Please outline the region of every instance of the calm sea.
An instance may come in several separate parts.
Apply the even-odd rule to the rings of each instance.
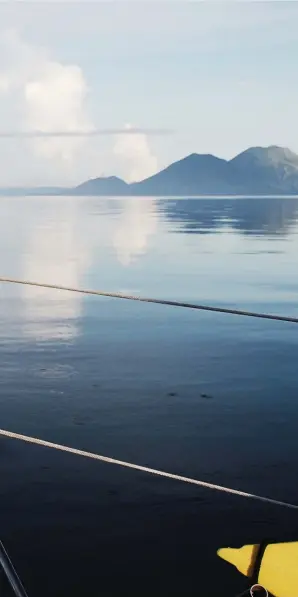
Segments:
[[[1,283],[0,288],[0,407],[2,428],[151,467],[298,504],[298,346],[296,325],[76,294]],[[298,516],[294,511],[212,491],[0,437],[0,534],[31,597],[178,596],[232,597],[246,588],[245,579],[215,554],[219,547],[242,545],[269,537],[284,540],[298,539]],[[99,289],[298,316],[298,199],[172,199],[38,198],[0,198],[0,275],[76,287]]]

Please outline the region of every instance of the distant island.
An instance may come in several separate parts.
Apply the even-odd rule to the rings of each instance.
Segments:
[[[154,196],[165,197],[184,196],[188,197],[201,195],[205,196],[236,195],[298,195],[298,155],[288,149],[277,146],[249,148],[230,160],[224,160],[209,154],[192,154],[176,162],[154,175],[139,182],[129,184],[115,176],[94,178],[72,188],[45,187],[27,188],[0,188],[0,195],[67,195],[90,196]]]

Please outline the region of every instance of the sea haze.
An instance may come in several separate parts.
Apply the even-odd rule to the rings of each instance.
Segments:
[[[297,326],[293,324],[216,314],[2,283],[0,287],[1,428],[175,473],[298,504],[297,367]],[[243,591],[247,585],[239,573],[216,556],[217,548],[257,542],[268,536],[274,539],[297,540],[294,511],[199,488],[40,447],[2,438],[0,454],[0,494],[1,536],[31,597],[143,595],[229,597]],[[64,197],[4,198],[0,199],[0,276],[78,287],[108,290],[293,316],[297,316],[298,200],[293,198],[183,199]]]

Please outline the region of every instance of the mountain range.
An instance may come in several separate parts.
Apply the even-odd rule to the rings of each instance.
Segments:
[[[107,177],[101,177],[89,180],[73,188],[39,187],[27,189],[21,188],[0,189],[1,194],[18,195],[50,195],[117,196],[170,196],[227,195],[298,195],[298,155],[288,149],[277,146],[268,147],[254,147],[246,150],[230,160],[224,160],[210,154],[192,154],[174,163],[154,175],[139,182],[129,183],[115,176]]]

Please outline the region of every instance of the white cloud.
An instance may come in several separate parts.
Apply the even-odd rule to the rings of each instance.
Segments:
[[[74,65],[63,65],[57,62],[48,61],[44,64],[43,71],[39,76],[26,82],[24,89],[25,111],[25,123],[28,130],[38,130],[46,132],[53,132],[59,130],[70,131],[81,131],[93,128],[86,112],[85,104],[87,93],[87,86],[81,69]],[[47,158],[70,162],[74,160],[83,141],[81,137],[34,139],[34,150]]]
[[[26,130],[37,130],[48,132],[59,130],[72,131],[89,129],[93,127],[87,112],[86,102],[88,89],[82,71],[77,65],[67,64],[62,64],[49,58],[45,49],[33,46],[24,42],[16,31],[8,30],[0,38],[0,49],[2,58],[0,64],[0,90],[4,92],[9,103],[10,121],[13,129]],[[84,143],[84,138],[71,137],[67,138],[40,138],[27,141],[29,148],[37,157],[45,159],[61,172],[75,160]]]
[[[24,41],[16,30],[10,29],[0,34],[0,131],[2,135],[0,150],[4,150],[1,156],[2,167],[2,176],[8,176],[8,180],[0,180],[0,185],[23,184],[76,184],[88,178],[96,177],[103,171],[109,171],[130,180],[138,180],[151,174],[157,170],[156,159],[150,150],[147,136],[144,132],[137,133],[127,126],[127,134],[117,134],[115,143],[111,152],[104,152],[99,136],[100,130],[95,127],[89,112],[89,88],[83,72],[78,64],[65,63],[52,58],[46,49]],[[26,138],[23,133],[36,131],[43,132],[44,136]],[[6,131],[10,145],[7,151],[8,142],[5,138]],[[18,132],[21,139],[23,134],[23,141],[17,140]]]
[[[297,52],[297,2],[197,2],[159,2],[157,20],[155,2],[60,2],[39,0],[35,2],[0,2],[0,32],[13,26],[21,33],[8,32],[0,41],[0,184],[75,184],[104,173],[117,174],[124,178],[137,179],[152,173],[157,166],[141,139],[117,139],[113,150],[113,138],[91,137],[84,139],[70,138],[27,139],[1,136],[1,130],[18,131],[39,114],[38,121],[42,123],[48,91],[56,88],[55,119],[65,114],[65,127],[72,128],[96,125],[96,129],[119,126],[127,120],[145,125],[148,118],[154,126],[176,127],[178,133],[173,143],[156,143],[153,153],[157,152],[160,168],[193,151],[209,152],[229,158],[249,145],[275,143],[297,148],[295,108],[298,90],[294,57]],[[68,94],[78,102],[72,112]],[[34,112],[27,105],[34,101]],[[246,86],[238,81],[250,81]],[[63,79],[68,81],[66,90]]]
[[[156,173],[158,169],[157,160],[150,148],[148,138],[145,134],[136,134],[132,135],[128,133],[127,135],[123,134],[117,136],[113,151],[114,154],[117,158],[117,170],[125,177],[128,182],[134,182],[148,177]],[[126,128],[128,131],[134,127],[127,123]]]

